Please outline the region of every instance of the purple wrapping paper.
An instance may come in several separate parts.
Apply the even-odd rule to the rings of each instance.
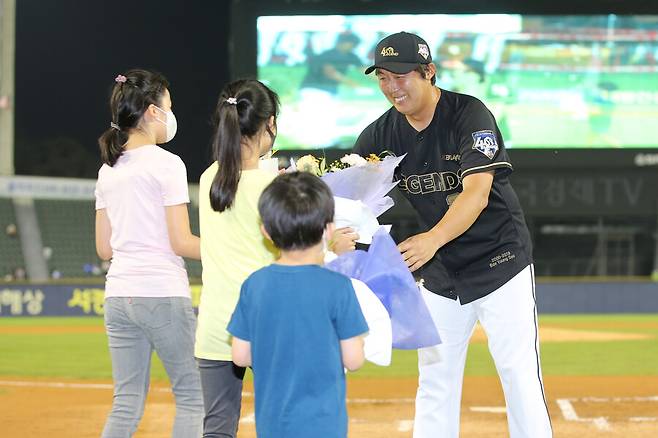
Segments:
[[[437,331],[417,285],[390,235],[381,228],[374,236],[368,251],[356,250],[344,254],[326,265],[327,268],[345,275],[362,281],[368,285],[386,308],[391,319],[393,338],[392,347],[398,349],[416,349],[436,345],[441,342]]]

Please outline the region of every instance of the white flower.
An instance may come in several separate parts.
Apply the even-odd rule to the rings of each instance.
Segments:
[[[306,155],[299,158],[296,162],[296,167],[298,171],[303,171],[311,173],[315,175],[320,175],[320,171],[319,164],[317,159],[311,155]]]
[[[357,154],[348,154],[350,155],[346,155],[340,159],[341,162],[347,164],[351,167],[358,167],[363,166],[367,164],[367,160],[359,155]]]

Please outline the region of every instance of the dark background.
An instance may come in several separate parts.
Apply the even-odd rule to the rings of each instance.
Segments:
[[[220,90],[229,79],[228,44],[230,28],[230,1],[211,1],[190,5],[183,1],[165,0],[126,1],[34,0],[18,0],[16,8],[16,65],[15,160],[17,174],[28,174],[95,178],[100,164],[97,139],[110,123],[108,99],[115,76],[134,66],[161,71],[170,80],[173,108],[178,120],[178,132],[176,138],[166,146],[180,156],[186,164],[190,181],[197,181],[202,170],[209,162],[210,117]]]

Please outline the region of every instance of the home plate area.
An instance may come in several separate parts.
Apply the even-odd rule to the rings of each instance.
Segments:
[[[555,438],[579,438],[594,437],[617,438],[658,438],[658,376],[547,376],[545,382]],[[113,387],[109,381],[96,382],[76,380],[64,381],[44,379],[33,380],[0,378],[0,412],[2,420],[2,437],[47,436],[51,438],[70,438],[73,429],[77,438],[98,437],[111,405]],[[355,378],[348,381],[349,438],[412,437],[416,378]],[[461,437],[475,438],[508,437],[504,399],[498,379],[491,376],[468,376],[465,380],[462,400]],[[142,421],[134,438],[159,438],[170,435],[175,409],[171,392],[165,382],[153,382]],[[242,417],[237,438],[256,438],[252,382],[245,382]],[[34,421],[36,414],[40,421]]]
[[[598,396],[558,398],[549,401],[555,437],[577,438],[601,436],[612,437],[658,437],[658,395],[652,396],[602,397]],[[390,437],[411,437],[413,427],[414,397],[394,398],[356,398],[348,398],[348,407],[350,418],[349,432],[350,437],[375,437],[384,432]],[[461,436],[470,437],[507,437],[506,410],[501,396],[501,403],[488,405],[471,405],[463,402],[461,424]],[[241,419],[240,438],[251,438],[255,436],[253,411],[249,410]],[[249,406],[251,401],[249,397],[245,397],[245,409]]]

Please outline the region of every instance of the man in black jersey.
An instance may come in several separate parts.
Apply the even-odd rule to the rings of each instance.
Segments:
[[[397,155],[408,154],[396,171],[400,189],[420,216],[426,230],[401,242],[398,247],[411,271],[419,271],[423,281],[421,290],[443,342],[438,346],[419,350],[419,387],[417,392],[414,437],[458,437],[462,383],[467,347],[476,322],[480,322],[488,337],[490,350],[503,384],[510,437],[540,438],[553,436],[544,394],[540,363],[531,242],[519,201],[508,180],[512,167],[495,119],[481,101],[473,97],[440,89],[434,85],[436,72],[427,43],[417,35],[402,32],[385,37],[375,48],[375,62],[365,73],[375,72],[382,92],[393,106],[361,133],[353,150],[363,156],[389,151]]]

